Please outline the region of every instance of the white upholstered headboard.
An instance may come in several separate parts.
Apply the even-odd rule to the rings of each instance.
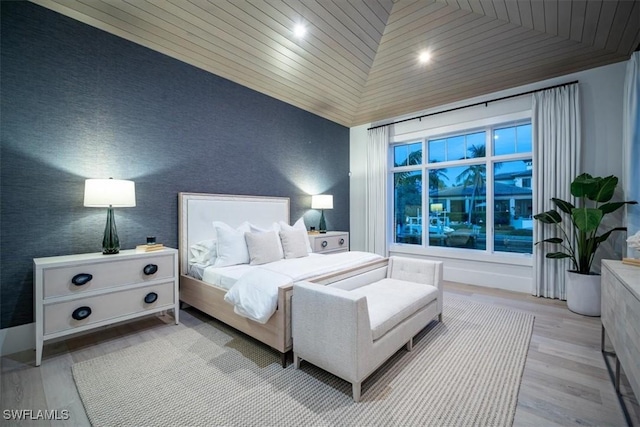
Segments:
[[[290,216],[290,198],[276,197],[191,193],[179,193],[179,236],[180,270],[181,274],[185,274],[188,267],[189,246],[202,240],[214,238],[215,234],[212,223],[214,221],[222,221],[235,228],[246,221],[258,227],[267,228],[275,222],[283,221],[289,224]]]

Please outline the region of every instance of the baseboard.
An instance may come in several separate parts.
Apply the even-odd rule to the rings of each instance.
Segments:
[[[0,329],[0,356],[3,356],[27,350],[35,350],[35,323],[31,323],[10,328]],[[101,330],[115,326],[117,324],[110,324],[96,328],[48,340],[43,343],[46,345],[52,343],[66,340],[72,337],[77,337],[93,333],[97,333]],[[153,313],[146,316],[130,319],[116,323],[121,324],[133,323],[148,317],[157,316],[162,313]]]
[[[15,327],[0,329],[0,355],[3,356],[26,350],[35,349],[35,323],[30,323],[28,324],[20,325]]]
[[[469,269],[452,267],[448,268],[445,267],[444,279],[450,281],[468,284],[530,294],[531,294],[533,280],[525,275],[532,269],[525,267],[518,267],[517,270],[524,270],[515,273],[511,272],[498,271],[474,270],[470,271]]]
[[[472,259],[457,258],[455,253],[444,256],[436,254],[423,254],[412,248],[401,247],[391,250],[389,255],[395,255],[444,261],[443,276],[444,280],[479,286],[494,288],[530,294],[533,288],[533,268],[530,261],[510,264],[502,262],[491,262],[492,259],[501,259],[497,257],[486,257],[487,259],[472,260]]]

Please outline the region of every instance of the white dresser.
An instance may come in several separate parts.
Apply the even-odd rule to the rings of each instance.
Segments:
[[[178,251],[170,247],[159,251],[145,252],[133,250],[123,250],[119,254],[107,255],[96,253],[40,258],[34,259],[34,293],[36,333],[36,367],[41,364],[43,345],[44,341],[162,311],[173,310],[176,325],[179,321]]]
[[[309,233],[309,239],[314,253],[333,253],[349,251],[349,233],[340,231],[329,231],[325,233]]]
[[[619,365],[621,365],[628,379],[636,398],[640,400],[640,267],[624,264],[620,261],[608,260],[603,260],[601,275],[602,296],[601,305],[601,318],[603,330],[602,337],[602,348],[604,352],[604,341],[605,333],[610,340],[616,354],[616,369],[615,380],[616,389],[619,393]]]

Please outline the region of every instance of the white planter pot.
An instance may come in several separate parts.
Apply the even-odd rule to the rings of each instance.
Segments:
[[[585,275],[567,271],[565,276],[565,280],[567,304],[569,310],[578,314],[589,316],[601,316],[601,275]]]

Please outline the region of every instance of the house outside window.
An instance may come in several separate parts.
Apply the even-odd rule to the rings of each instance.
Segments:
[[[391,147],[393,162],[391,166],[393,207],[393,242],[427,247],[460,248],[476,251],[531,254],[533,249],[532,175],[533,171],[531,129],[530,121],[487,126],[483,128],[457,132],[449,135],[437,135],[419,140],[395,143]],[[423,186],[423,177],[428,179]]]

